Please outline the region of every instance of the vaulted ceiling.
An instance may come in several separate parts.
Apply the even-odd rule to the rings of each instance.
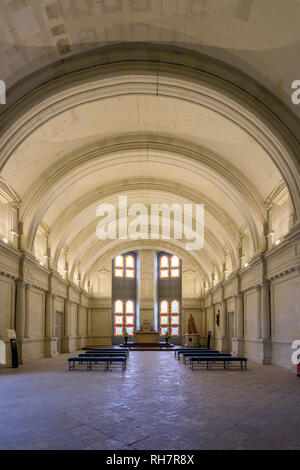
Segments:
[[[295,20],[300,2],[291,1],[291,9],[276,1],[146,1],[105,0],[99,1],[49,1],[12,0],[1,3],[1,33],[2,75],[9,85],[7,105],[1,107],[2,125],[0,158],[2,178],[13,188],[21,201],[22,249],[33,250],[40,224],[48,227],[52,266],[58,270],[60,256],[67,247],[71,279],[79,274],[86,280],[95,273],[102,261],[120,251],[147,245],[147,241],[125,242],[96,239],[96,208],[102,201],[117,205],[118,195],[128,195],[128,203],[141,202],[148,206],[152,203],[205,203],[205,246],[201,251],[186,253],[182,240],[156,243],[152,241],[148,246],[172,250],[188,260],[208,281],[215,269],[220,280],[227,255],[232,272],[240,267],[241,230],[249,234],[252,257],[266,248],[266,198],[282,182],[288,186],[297,220],[299,204],[299,164],[295,131],[299,122],[290,110],[290,82],[296,78],[294,56],[299,35]],[[122,41],[127,43],[100,50],[99,46]],[[187,48],[189,52],[170,48],[172,44]],[[279,108],[286,119],[276,115]],[[289,107],[274,98],[271,91]],[[189,51],[201,51],[200,56]],[[275,64],[280,57],[281,67]]]
[[[10,86],[31,73],[40,69],[44,66],[54,64],[71,56],[113,43],[132,42],[145,42],[174,45],[205,54],[238,68],[265,86],[300,115],[299,107],[293,106],[290,99],[292,81],[299,79],[299,28],[300,6],[299,0],[142,0],[3,0],[0,5],[0,39],[1,77]]]

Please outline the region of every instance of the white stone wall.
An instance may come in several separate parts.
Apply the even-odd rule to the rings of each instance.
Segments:
[[[41,266],[38,260],[30,254],[24,254],[0,241],[0,340],[4,342],[5,348],[5,361],[1,358],[2,363],[10,364],[10,351],[7,329],[16,329],[20,362],[57,354],[57,339],[55,335],[55,324],[56,312],[61,312],[63,319],[63,351],[72,351],[85,345],[87,341],[89,296],[73,284],[62,279],[59,275],[49,271],[45,266]],[[65,303],[70,302],[69,314]]]
[[[0,339],[7,337],[7,329],[12,328],[14,323],[13,313],[14,309],[15,297],[15,284],[13,280],[2,275],[0,277],[0,300],[1,298],[0,305]]]
[[[300,285],[299,264],[300,245],[297,233],[292,240],[288,240],[252,260],[247,267],[235,273],[201,297],[200,292],[200,284],[191,268],[187,267],[183,274],[183,302],[182,317],[183,337],[187,329],[188,316],[192,313],[203,344],[207,336],[207,331],[211,331],[213,336],[213,346],[225,351],[237,350],[251,359],[266,363],[270,362],[291,368],[292,341],[300,338]],[[25,361],[51,355],[48,343],[55,340],[53,320],[55,311],[63,314],[64,331],[63,351],[71,351],[86,344],[111,344],[111,289],[110,284],[111,272],[105,268],[102,272],[109,273],[102,277],[102,296],[91,298],[83,290],[44,267],[31,255],[22,253],[0,242],[0,340],[4,341],[6,364],[10,361],[9,354],[7,328],[17,329],[20,358]],[[228,340],[228,313],[233,313],[233,323],[234,337]],[[220,310],[220,327],[216,327],[216,312]],[[266,317],[271,325],[269,334]]]
[[[89,344],[106,345],[110,345],[112,340],[111,329],[112,329],[111,306],[111,297],[103,299],[93,299],[92,304],[93,307],[91,313],[91,328],[90,333]]]
[[[272,344],[273,362],[280,365],[291,367],[291,353],[292,355],[291,342],[300,338],[300,278],[299,273],[294,273],[274,279],[271,283],[270,295],[271,299],[271,306]]]

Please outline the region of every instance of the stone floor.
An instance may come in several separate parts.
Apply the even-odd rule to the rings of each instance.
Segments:
[[[110,372],[96,371],[67,371],[66,360],[69,355],[64,354],[55,359],[43,359],[21,366],[18,370],[0,368],[0,449],[176,449],[300,449],[300,379],[291,371],[275,366],[262,366],[250,362],[248,371],[198,370],[193,371],[175,359],[172,352],[138,352],[130,352],[126,373],[116,370]]]

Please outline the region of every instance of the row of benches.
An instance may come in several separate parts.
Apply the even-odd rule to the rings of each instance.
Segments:
[[[239,363],[241,369],[247,369],[247,359],[243,357],[237,357],[233,356],[229,353],[221,353],[217,350],[214,350],[202,348],[184,348],[180,349],[175,349],[175,355],[179,360],[183,357],[183,361],[186,365],[188,359],[190,364],[190,368],[193,369],[196,367],[210,369],[219,365],[226,369],[233,367],[235,363]],[[68,358],[68,366],[69,370],[75,370],[79,367],[81,369],[90,370],[93,368],[98,368],[104,366],[104,370],[107,370],[114,365],[121,365],[122,370],[126,370],[126,364],[129,353],[129,349],[104,349],[97,348],[93,349],[88,349],[77,357]]]
[[[231,367],[238,367],[241,369],[247,369],[247,358],[233,356],[229,353],[221,353],[217,350],[213,350],[202,348],[186,348],[182,349],[176,349],[175,354],[180,361],[181,356],[185,365],[189,359],[190,368],[194,369],[196,365],[199,368],[204,368],[209,369],[214,368],[220,366],[225,369],[229,369]]]
[[[83,369],[87,370],[103,368],[106,372],[115,365],[117,366],[121,365],[122,371],[126,369],[127,358],[129,354],[129,350],[126,348],[117,350],[112,348],[108,349],[100,348],[93,349],[86,349],[85,353],[80,354],[76,357],[72,357],[68,359],[68,369],[70,370]]]

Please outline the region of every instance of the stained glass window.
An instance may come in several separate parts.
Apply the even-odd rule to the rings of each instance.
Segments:
[[[132,269],[126,269],[125,272],[125,276],[126,278],[130,278],[133,279],[134,277],[134,270]]]
[[[119,255],[114,258],[113,265],[113,276],[119,278],[135,279],[135,257],[131,255]]]
[[[117,269],[117,267],[114,271],[115,278],[116,277],[123,277],[124,271],[123,269]]]
[[[136,280],[137,258],[137,252],[131,251],[115,256],[112,261],[112,329],[113,343],[118,344],[122,341],[122,337],[125,332],[127,332],[129,336],[134,336],[136,327]]]
[[[178,256],[174,255],[169,255],[165,254],[160,256],[159,261],[159,277],[162,279],[176,278],[180,278],[181,276],[181,262]]]
[[[125,312],[126,314],[133,313],[134,313],[134,302],[131,300],[127,300],[125,303]]]
[[[174,267],[178,267],[178,269],[180,265],[180,261],[178,257],[174,255],[172,256],[171,257],[171,266],[172,268]]]
[[[181,294],[182,262],[178,255],[163,252],[159,252],[157,261],[157,271],[158,275],[157,284],[158,308],[158,323],[160,336],[164,336],[167,330],[171,337],[174,337],[174,343],[179,345],[181,333]]]
[[[117,336],[123,336],[123,327],[115,326],[114,331],[114,335]]]
[[[169,324],[169,320],[168,316],[164,315],[160,315],[160,324],[163,325],[167,325]]]
[[[171,276],[172,278],[177,277],[177,279],[180,275],[180,270],[178,269],[171,269]]]
[[[134,316],[132,315],[133,316],[129,315],[126,315],[125,318],[125,324],[128,325],[134,325]]]
[[[116,300],[115,303],[115,313],[123,313],[123,302],[120,300]]]
[[[129,336],[133,336],[134,334],[134,328],[132,327],[126,327],[126,330]]]
[[[169,258],[166,256],[162,256],[160,259],[160,267],[163,268],[168,268],[169,266]]]
[[[122,255],[117,255],[119,256],[116,256],[114,264],[117,267],[122,267],[124,266],[124,262],[123,257]]]
[[[123,316],[115,315],[114,319],[115,319],[114,323],[117,325],[122,325],[123,323]]]
[[[159,316],[160,336],[163,336],[168,329],[170,336],[179,336],[180,332],[180,304],[179,300],[175,299],[170,302],[166,300],[161,300],[159,304]]]
[[[160,336],[164,336],[167,332],[169,329],[168,327],[160,327]]]
[[[135,327],[135,302],[132,300],[125,300],[117,299],[114,303],[114,310],[113,314],[114,318],[114,336],[123,336],[123,332],[126,330],[129,336],[133,336]],[[124,311],[124,304],[125,306],[125,314]]]
[[[169,270],[161,269],[160,272],[160,278],[169,278]]]
[[[179,316],[171,315],[171,325],[179,325],[180,321],[180,317]]]
[[[168,311],[169,307],[168,302],[166,300],[162,300],[164,301],[161,301],[160,306],[160,313],[169,313]]]
[[[173,327],[171,328],[171,332],[170,336],[179,336],[179,327]]]
[[[134,260],[133,256],[129,255],[127,256],[126,257],[126,268],[134,268]]]
[[[178,300],[173,300],[171,303],[171,313],[179,313],[179,304]]]

